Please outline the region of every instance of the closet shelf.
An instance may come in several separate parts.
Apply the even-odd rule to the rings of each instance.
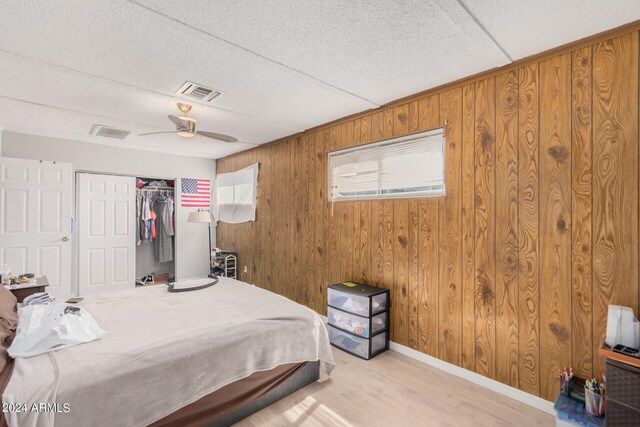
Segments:
[[[151,190],[169,190],[174,191],[174,187],[169,187],[156,186],[152,187],[146,187],[138,188],[136,189],[142,191]]]

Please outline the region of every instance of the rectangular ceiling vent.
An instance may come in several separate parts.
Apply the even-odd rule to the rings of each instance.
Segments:
[[[90,134],[97,136],[121,140],[128,136],[130,132],[102,125],[95,124],[91,129]]]
[[[209,88],[190,82],[186,82],[175,94],[195,99],[201,102],[210,102],[217,97],[222,94],[222,92]]]

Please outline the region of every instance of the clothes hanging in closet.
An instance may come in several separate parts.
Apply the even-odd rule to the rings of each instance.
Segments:
[[[150,241],[152,236],[150,232],[151,222],[152,216],[151,218],[150,200],[149,193],[145,193],[143,197],[141,220],[143,225],[142,232],[142,237],[141,235],[143,241]]]
[[[141,245],[142,243],[150,240],[150,236],[148,233],[148,222],[151,218],[150,211],[150,206],[149,202],[148,193],[144,193],[138,192],[136,198],[137,219],[136,224],[136,236],[137,245]]]
[[[174,234],[172,214],[170,206],[174,202],[168,197],[161,194],[156,194],[153,198],[153,204],[156,218],[155,219],[154,253],[157,262],[167,262],[173,260],[173,247],[171,238]]]
[[[154,242],[154,254],[157,262],[162,262],[173,261],[173,247],[171,237],[174,236],[174,214],[175,204],[173,198],[169,195],[165,194],[163,190],[151,190],[149,191],[138,191],[136,199],[137,218],[136,225],[136,240],[138,245],[150,242]]]
[[[140,246],[142,242],[141,237],[141,211],[142,197],[140,193],[141,192],[137,192],[136,197],[136,245]]]

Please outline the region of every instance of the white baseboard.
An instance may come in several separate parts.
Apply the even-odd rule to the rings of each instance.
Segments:
[[[446,372],[469,381],[493,391],[523,403],[550,414],[555,415],[553,408],[553,403],[515,388],[476,373],[433,357],[400,344],[394,342],[390,342],[390,349],[419,361]]]
[[[508,397],[555,416],[555,412],[553,409],[553,403],[538,397],[484,376],[460,367],[449,363],[406,346],[390,341],[390,349],[448,373],[456,376]],[[326,325],[328,320],[326,316],[320,315]]]

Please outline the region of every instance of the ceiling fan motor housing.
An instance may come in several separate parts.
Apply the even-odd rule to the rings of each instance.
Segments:
[[[179,127],[178,131],[186,131],[191,133],[195,133],[196,125],[196,120],[189,117],[180,117],[181,121],[184,123],[184,126]]]

